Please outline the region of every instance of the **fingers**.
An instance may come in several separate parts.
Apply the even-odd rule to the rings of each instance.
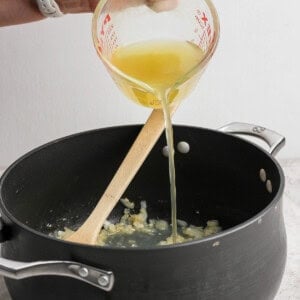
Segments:
[[[89,6],[91,11],[94,11],[99,1],[100,0],[89,0]]]
[[[178,4],[178,0],[148,0],[148,6],[155,11],[158,12],[172,10],[176,8]]]
[[[146,3],[150,8],[157,12],[165,11],[174,9],[176,8],[178,4],[178,0],[120,0],[118,1],[114,1],[112,7],[113,10],[121,10],[130,7],[141,5]],[[88,0],[89,4],[89,7],[90,11],[94,11],[99,1],[100,0]],[[80,2],[84,2],[86,1],[82,1]]]

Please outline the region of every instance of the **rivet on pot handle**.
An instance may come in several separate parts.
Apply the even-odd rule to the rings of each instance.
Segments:
[[[62,261],[45,261],[30,263],[26,263],[5,259],[0,257],[0,275],[10,278],[15,279],[22,279],[37,276],[50,275],[71,277],[85,282],[98,288],[107,291],[111,291],[113,287],[114,283],[114,276],[112,272],[106,271],[82,264],[76,262]]]
[[[274,156],[280,151],[285,144],[285,137],[273,131],[260,126],[244,123],[234,122],[219,128],[219,132],[220,131],[227,133],[247,135],[254,136],[259,138],[266,142],[269,146],[270,148],[268,152]]]

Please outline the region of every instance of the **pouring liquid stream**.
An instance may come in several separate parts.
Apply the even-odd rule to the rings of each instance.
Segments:
[[[170,112],[167,100],[166,92],[162,90],[159,94],[158,94],[161,100],[164,114],[165,123],[166,137],[168,149],[169,176],[170,180],[170,186],[171,208],[171,213],[172,235],[172,240],[175,245],[177,238],[177,213],[176,190],[176,178],[175,165],[174,154],[175,154],[172,122]]]
[[[118,82],[118,78],[115,79],[124,93],[137,102],[145,106],[156,108],[162,108],[164,113],[166,137],[168,149],[171,207],[172,242],[176,244],[177,236],[177,220],[176,197],[176,190],[175,171],[173,131],[169,106],[174,100],[178,101],[186,95],[193,87],[197,81],[196,76],[182,80],[191,70],[201,62],[205,54],[199,47],[192,43],[184,41],[159,40],[157,41],[148,41],[131,44],[117,48],[112,54],[111,63],[125,74],[151,87],[153,92],[144,91],[126,82]],[[178,81],[182,81],[183,85],[176,85],[176,89],[172,89]]]

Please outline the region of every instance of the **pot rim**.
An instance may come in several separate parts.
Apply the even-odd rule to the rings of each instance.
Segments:
[[[173,126],[174,128],[179,127],[204,130],[219,134],[230,136],[231,138],[236,139],[248,144],[267,155],[271,159],[278,171],[280,180],[278,191],[274,196],[273,199],[265,208],[249,219],[237,225],[224,230],[216,234],[197,240],[170,245],[129,248],[121,248],[106,246],[102,246],[82,244],[67,241],[58,239],[43,233],[32,228],[20,221],[13,215],[10,212],[7,208],[3,200],[2,190],[7,176],[18,164],[32,155],[50,146],[63,141],[85,135],[96,133],[100,131],[130,127],[140,127],[144,124],[134,124],[130,125],[122,125],[106,127],[84,131],[62,137],[49,142],[35,148],[23,155],[8,167],[0,178],[0,220],[2,212],[10,221],[23,229],[44,239],[49,239],[55,242],[66,244],[70,246],[77,246],[85,248],[102,250],[103,251],[140,251],[167,250],[181,248],[210,242],[224,238],[228,235],[235,233],[240,230],[245,228],[262,219],[282,198],[285,185],[285,176],[282,168],[275,158],[263,148],[256,144],[248,141],[238,136],[222,132],[218,130],[194,126],[175,124]]]

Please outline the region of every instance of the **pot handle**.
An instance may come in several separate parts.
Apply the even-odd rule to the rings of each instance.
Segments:
[[[234,134],[238,134],[254,136],[259,138],[268,144],[270,148],[269,153],[274,156],[280,151],[285,144],[285,137],[279,134],[278,133],[260,126],[244,123],[235,122],[224,126],[218,129],[220,131],[226,133]]]
[[[1,257],[1,247],[0,250],[0,275],[16,280],[38,276],[45,276],[49,275],[69,277],[82,281],[105,291],[111,291],[114,285],[115,278],[113,272],[100,269],[76,262],[68,261],[41,261],[26,263],[28,262],[22,262],[6,259]],[[0,214],[0,236],[1,240],[0,243],[8,240],[7,237],[3,232],[8,228],[3,222]]]
[[[22,279],[31,277],[47,275],[62,276],[74,278],[78,280],[83,281],[100,289],[107,291],[111,291],[113,287],[114,283],[114,275],[112,272],[99,269],[89,266],[75,262],[65,261],[44,261],[29,263],[19,262],[2,258],[0,256],[0,275],[13,279]]]

